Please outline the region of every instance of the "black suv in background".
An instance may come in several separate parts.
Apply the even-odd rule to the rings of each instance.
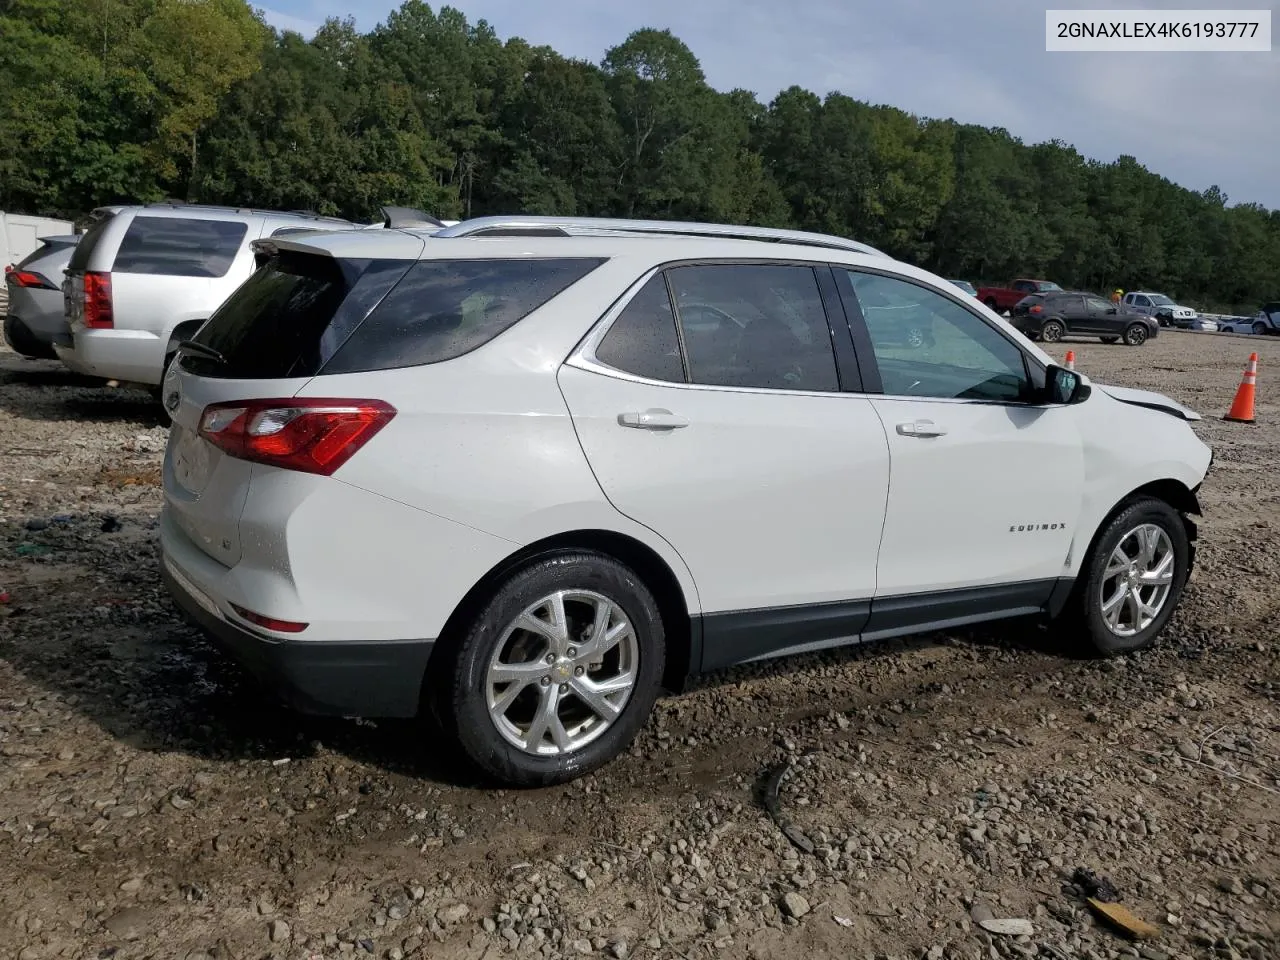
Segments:
[[[1159,324],[1154,318],[1128,311],[1093,294],[1076,291],[1052,291],[1030,295],[1017,302],[1011,313],[1010,322],[1020,331],[1034,340],[1057,342],[1066,337],[1098,337],[1105,343],[1115,343],[1121,340],[1132,346],[1140,346],[1159,333]]]

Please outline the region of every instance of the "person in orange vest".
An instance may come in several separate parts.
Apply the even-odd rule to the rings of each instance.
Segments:
[[[1120,305],[1124,293],[1122,289],[1116,289],[1112,294],[1110,298],[1112,304],[1118,308]]]

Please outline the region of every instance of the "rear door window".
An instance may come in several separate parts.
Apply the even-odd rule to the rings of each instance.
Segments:
[[[618,370],[648,379],[670,382],[685,382],[685,374],[675,319],[664,277],[660,272],[649,280],[632,299],[613,323],[595,351],[596,359]]]
[[[564,291],[605,261],[601,258],[562,258],[558,259],[426,260],[414,263],[403,278],[324,367],[325,375],[407,367],[440,362],[461,356],[485,344]]]
[[[838,391],[839,383],[831,334],[814,270],[810,266],[777,264],[716,264],[674,267],[667,272],[684,341],[690,381],[697,384],[737,387],[810,391]]]
[[[114,272],[139,274],[215,278],[225,276],[235,260],[247,232],[247,224],[243,221],[140,216],[134,217],[123,238],[112,268]]]

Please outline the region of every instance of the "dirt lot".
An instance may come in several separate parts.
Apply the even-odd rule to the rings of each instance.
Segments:
[[[1170,332],[1142,349],[1073,343],[1080,368],[1102,380],[1164,391],[1206,414],[1201,430],[1218,457],[1203,493],[1200,563],[1180,612],[1157,651],[1102,663],[1055,644],[1034,624],[891,644],[737,671],[663,701],[630,756],[569,787],[527,793],[489,792],[461,780],[413,725],[308,720],[275,706],[180,622],[159,587],[155,538],[163,432],[145,396],[87,385],[57,368],[0,352],[0,585],[11,597],[0,609],[0,957],[206,958],[597,956],[798,958],[811,956],[924,958],[1280,957],[1280,579],[1280,408],[1279,343]],[[1076,866],[1110,877],[1132,911],[1159,927],[1158,939],[1133,946],[1095,922],[1069,878]],[[1250,349],[1262,353],[1259,426],[1221,422]],[[761,782],[772,768],[793,760],[780,803],[815,849],[793,846],[761,807]],[[1030,920],[1030,936],[991,935],[975,922],[989,916]]]

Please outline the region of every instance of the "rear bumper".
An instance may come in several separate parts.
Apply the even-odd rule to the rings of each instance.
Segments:
[[[54,340],[54,349],[59,359],[74,371],[91,376],[158,386],[162,378],[166,343],[154,334],[139,330],[117,329],[87,329],[78,327]]]
[[[222,649],[293,708],[309,714],[390,718],[414,717],[419,711],[421,685],[433,645],[431,640],[343,642],[276,638],[258,634],[211,611],[175,576],[171,561],[166,557],[161,571],[165,586],[179,608]]]

